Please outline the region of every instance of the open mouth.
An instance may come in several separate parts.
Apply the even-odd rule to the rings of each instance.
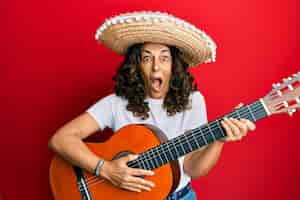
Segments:
[[[162,78],[158,77],[151,77],[150,80],[151,85],[151,89],[155,91],[155,92],[159,92],[161,90],[162,86],[162,82],[163,82]]]

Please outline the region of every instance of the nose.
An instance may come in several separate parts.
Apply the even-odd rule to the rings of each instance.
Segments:
[[[158,71],[159,69],[159,59],[155,57],[153,57],[152,68],[153,71]]]

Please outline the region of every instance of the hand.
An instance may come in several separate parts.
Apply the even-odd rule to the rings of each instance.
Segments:
[[[225,137],[220,140],[225,142],[232,141],[236,141],[240,140],[245,136],[246,136],[248,131],[251,130],[252,132],[256,128],[254,123],[247,119],[243,119],[243,118],[239,120],[233,118],[227,119],[229,118],[224,118],[223,122],[222,120],[221,123],[222,127],[225,129],[226,133],[226,137]],[[235,107],[237,108],[236,109],[241,107],[244,105],[241,103]]]
[[[116,160],[110,161],[105,161],[100,172],[100,175],[104,178],[108,180],[114,185],[118,187],[132,191],[139,192],[142,190],[150,191],[153,186],[154,188],[154,183],[150,181],[144,179],[136,176],[149,176],[154,175],[154,171],[140,169],[130,168],[127,166],[127,162],[134,160],[139,156],[136,155],[128,155],[126,156]]]

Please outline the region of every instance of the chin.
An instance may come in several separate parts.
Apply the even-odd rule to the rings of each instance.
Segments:
[[[151,98],[160,99],[164,97],[164,95],[162,94],[156,94],[158,93],[154,94],[153,93],[149,95]]]

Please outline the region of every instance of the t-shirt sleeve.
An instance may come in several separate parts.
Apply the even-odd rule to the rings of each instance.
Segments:
[[[191,120],[191,128],[195,128],[201,126],[199,125],[206,124],[207,122],[207,114],[205,100],[203,95],[198,91],[197,91],[193,93],[192,102],[192,117],[190,118]]]
[[[93,105],[89,107],[86,111],[88,113],[93,117],[98,124],[101,130],[103,130],[106,128],[112,128],[114,120],[113,119],[114,114],[113,107],[115,96],[115,94],[111,94],[101,99]]]

